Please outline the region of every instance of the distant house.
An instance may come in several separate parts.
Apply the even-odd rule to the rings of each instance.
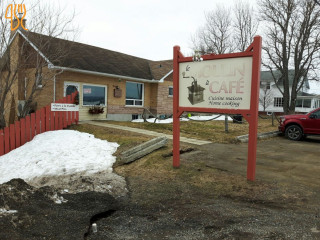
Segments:
[[[29,62],[24,69],[19,71],[13,93],[17,111],[23,105],[30,90],[25,84],[29,78],[35,78],[37,86],[37,96],[33,101],[35,110],[47,105],[77,90],[79,90],[80,120],[95,120],[100,119],[126,121],[141,117],[144,111],[156,115],[172,115],[173,80],[172,71],[172,60],[160,61],[153,61],[97,47],[25,31],[17,30],[13,37],[10,48],[20,46],[24,43],[25,52],[34,52],[34,56],[23,61]],[[96,104],[104,109],[104,114],[89,114],[89,108]],[[35,62],[40,58],[45,62],[45,66],[39,74],[35,67]],[[46,75],[46,84],[42,84],[44,72]],[[48,46],[43,49],[42,44],[45,42]]]
[[[270,71],[261,71],[260,80],[260,86],[259,109],[260,112],[274,112],[279,113],[283,112],[283,95],[277,87],[273,79],[273,77]],[[316,108],[320,107],[320,95],[310,94],[306,92],[309,90],[309,81],[305,79],[305,83],[298,94],[296,102],[296,112],[308,112]],[[291,78],[293,80],[294,70],[289,70],[289,82],[291,89],[292,83]],[[280,79],[280,72],[273,72],[276,78]],[[279,81],[279,86],[283,85]]]

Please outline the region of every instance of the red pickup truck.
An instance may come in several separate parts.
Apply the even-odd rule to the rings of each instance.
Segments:
[[[297,141],[308,135],[320,135],[320,108],[318,108],[304,115],[302,114],[281,116],[280,119],[279,131],[280,131],[285,134],[285,135],[288,139]]]

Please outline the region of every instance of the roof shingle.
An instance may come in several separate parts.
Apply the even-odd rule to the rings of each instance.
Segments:
[[[102,73],[112,74],[121,76],[125,76],[150,80],[159,80],[169,72],[172,70],[172,60],[164,61],[153,61],[113,51],[85,44],[52,37],[32,32],[26,32],[25,34],[28,39],[48,58],[50,62],[56,66],[72,68]]]

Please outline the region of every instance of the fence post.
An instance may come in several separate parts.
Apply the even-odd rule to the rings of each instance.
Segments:
[[[229,132],[228,123],[228,115],[225,115],[225,132],[228,133]]]
[[[46,118],[45,116],[46,121],[45,128],[46,126],[46,131],[50,131],[50,119],[51,113],[50,109],[51,111],[51,106],[49,105],[50,106],[46,106]]]
[[[21,146],[21,142],[20,133],[21,135],[20,121],[16,121],[15,124],[15,141],[16,139],[15,143],[15,147],[17,148]]]
[[[54,125],[54,130],[58,130],[59,128],[59,119],[58,112],[55,112],[54,115],[54,123],[55,127]]]
[[[5,127],[4,129],[5,145],[5,154],[9,152],[10,152],[10,134],[9,127]]]
[[[40,113],[41,111],[41,133],[47,132],[46,131],[45,124],[46,120],[45,122],[46,117],[45,119],[46,114],[45,110],[46,110],[45,108],[41,108]]]
[[[21,118],[23,119],[20,119],[20,124],[21,136],[20,134],[21,140],[21,146],[25,144],[26,142],[26,133],[25,135],[26,131],[26,127],[25,125],[26,121],[25,118]]]
[[[14,124],[10,124],[9,129],[10,127],[10,151],[14,150],[15,148],[15,126]]]
[[[37,135],[41,133],[40,120],[41,122],[41,114],[40,110],[37,110],[36,113],[36,131],[35,135]]]
[[[36,125],[35,121],[36,117],[35,118],[35,113],[31,113],[31,122],[30,127],[31,131],[30,140],[32,140],[34,138],[35,134],[35,126],[36,128],[35,124]]]
[[[75,97],[77,93],[78,92],[74,92],[73,94],[72,92],[71,98],[71,102],[69,103],[73,104],[75,101]],[[74,111],[72,111],[72,123],[75,123],[76,119],[76,112]]]
[[[51,111],[50,116],[50,125],[51,127],[50,126],[51,130],[55,130],[55,113]]]
[[[4,134],[2,129],[0,129],[0,156],[4,155]]]
[[[29,142],[31,139],[31,121],[30,116],[26,116],[26,128],[25,126],[26,134],[26,142]]]
[[[62,112],[63,118],[63,128],[66,128],[67,126],[67,112]],[[67,97],[64,97],[63,99],[63,103],[67,103]]]
[[[72,124],[72,112],[70,111],[66,112],[68,113],[68,126]],[[67,103],[71,103],[72,102],[71,99],[71,95],[68,95],[67,98]]]

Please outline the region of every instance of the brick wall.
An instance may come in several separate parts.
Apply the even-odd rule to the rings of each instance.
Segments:
[[[172,86],[173,88],[173,83],[172,79],[173,75],[171,74],[165,79],[164,83],[160,83],[158,84],[157,99],[157,114],[159,115],[163,114],[170,115],[173,113],[173,97],[171,96],[169,96],[169,86]]]

